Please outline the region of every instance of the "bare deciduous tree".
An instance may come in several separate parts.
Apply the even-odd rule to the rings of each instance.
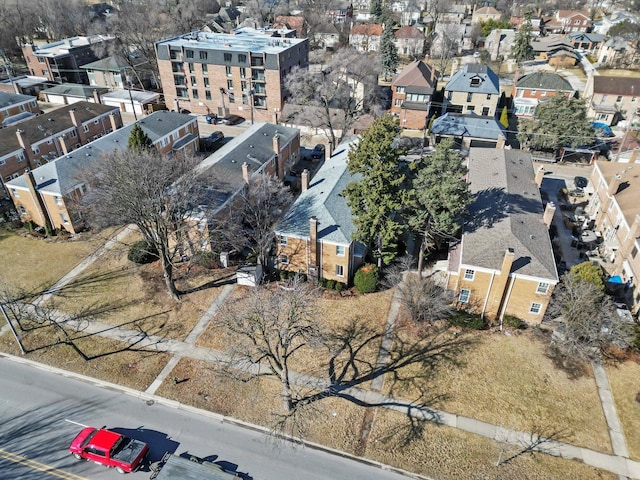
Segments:
[[[173,271],[174,261],[181,257],[187,247],[187,237],[199,230],[193,226],[202,216],[201,204],[204,198],[206,178],[197,175],[194,169],[198,159],[183,155],[171,157],[160,155],[154,150],[123,151],[117,150],[93,166],[92,172],[83,172],[85,182],[90,188],[88,194],[83,197],[80,206],[92,226],[101,227],[112,225],[135,224],[148,244],[154,247],[160,258],[167,288],[172,298],[179,299],[180,293],[176,287]]]
[[[559,428],[553,425],[534,425],[531,430],[526,439],[522,439],[521,444],[521,448],[507,457],[503,459],[504,448],[500,453],[496,466],[505,465],[526,454],[534,455],[536,452],[541,453],[551,453],[557,449],[557,442],[564,441],[572,436],[570,431],[564,428]]]
[[[318,107],[300,112],[301,118],[309,115],[312,123],[325,130],[328,138],[335,147],[349,132],[350,128],[359,115],[365,112],[375,112],[380,102],[379,91],[377,84],[377,77],[381,69],[379,61],[373,57],[351,49],[340,49],[320,73],[312,74],[306,69],[294,68],[285,80],[285,85],[290,94],[287,103],[295,105]]]

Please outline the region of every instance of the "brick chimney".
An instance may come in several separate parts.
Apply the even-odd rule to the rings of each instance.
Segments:
[[[556,208],[555,204],[553,202],[549,202],[546,206],[543,216],[543,222],[549,229],[552,223]]]
[[[116,119],[116,115],[114,113],[110,113],[112,114],[109,114],[109,118],[112,132],[113,131],[116,131],[119,127],[118,123]]]
[[[100,104],[102,103],[101,100],[100,96],[96,88],[95,90],[94,88],[93,93],[93,98],[95,103]]]
[[[57,138],[59,139],[58,140],[64,155],[67,155],[69,152],[69,147],[67,144],[66,136],[61,136]]]
[[[69,114],[71,118],[72,124],[78,128],[80,128],[80,126],[78,123],[75,112],[75,108],[73,108],[69,110]]]
[[[545,171],[544,166],[540,166],[535,175],[535,182],[539,188],[541,186],[545,173]]]
[[[309,266],[318,266],[317,255],[317,242],[318,224],[316,216],[310,218],[309,223]]]
[[[280,136],[277,132],[273,137],[273,149],[275,154],[278,155],[280,154],[281,145],[280,144]]]
[[[308,169],[304,169],[301,175],[301,191],[303,191],[303,192],[307,190],[309,186],[309,173]]]
[[[44,201],[37,188],[37,184],[31,170],[27,169],[24,174],[27,185],[34,201],[33,204],[40,218],[40,225],[44,227],[48,235],[53,231],[51,221],[47,212]]]
[[[243,178],[246,184],[249,184],[250,181],[249,166],[247,162],[244,162],[242,165],[242,172]]]
[[[515,257],[515,253],[513,248],[508,248],[505,252],[500,272],[500,275],[506,279],[509,274]]]
[[[31,146],[27,141],[24,134],[24,130],[20,129],[16,129],[16,134],[18,141],[20,145],[23,149],[30,166],[32,160],[34,156],[33,149],[32,151]]]

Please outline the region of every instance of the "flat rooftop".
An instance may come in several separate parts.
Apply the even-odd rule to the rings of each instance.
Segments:
[[[114,39],[115,37],[108,35],[95,35],[91,36],[80,36],[64,39],[56,42],[40,45],[34,45],[33,48],[34,54],[39,56],[56,57],[56,56],[68,54],[71,49],[82,46],[86,46]]]
[[[263,52],[276,54],[302,43],[307,39],[291,38],[284,38],[280,36],[272,36],[273,30],[240,29],[230,34],[225,34],[197,31],[157,42],[157,45],[167,45],[206,50],[209,49],[215,49],[242,52]]]

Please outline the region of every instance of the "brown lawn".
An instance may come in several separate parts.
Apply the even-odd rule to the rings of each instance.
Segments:
[[[617,411],[627,443],[628,450],[631,457],[636,460],[640,460],[640,403],[636,401],[636,397],[640,392],[640,365],[633,361],[627,361],[616,366],[608,366],[607,369],[611,390],[615,401]]]
[[[634,70],[610,69],[611,70],[602,69],[598,69],[599,74],[603,76],[629,77],[636,78],[640,78],[640,71]]]
[[[64,344],[55,344],[58,333],[50,327],[45,327],[22,334],[21,337],[28,352],[25,358],[131,388],[144,391],[160,373],[170,358],[169,354],[140,350],[118,341],[95,336],[74,340],[77,347],[91,359],[85,360],[71,346]],[[15,355],[21,354],[12,334],[8,332],[0,337],[0,350]]]
[[[547,426],[560,427],[572,435],[566,441],[582,446],[609,453],[611,449],[608,432],[594,380],[590,377],[571,379],[562,371],[557,369],[549,358],[545,356],[544,343],[538,340],[530,333],[507,335],[485,332],[471,332],[476,342],[457,358],[460,364],[438,370],[431,379],[430,386],[434,395],[444,395],[434,407],[445,411],[475,418],[494,424],[523,431],[530,431],[535,427]],[[410,399],[417,394],[415,390],[396,390],[396,394]]]

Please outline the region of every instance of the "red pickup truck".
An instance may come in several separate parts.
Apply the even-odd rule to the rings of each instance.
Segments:
[[[123,474],[135,471],[142,465],[143,461],[149,450],[148,446],[144,442],[129,438],[118,433],[104,429],[98,429],[91,427],[86,427],[78,434],[72,442],[69,449],[72,455],[79,460],[83,459],[112,468]]]

